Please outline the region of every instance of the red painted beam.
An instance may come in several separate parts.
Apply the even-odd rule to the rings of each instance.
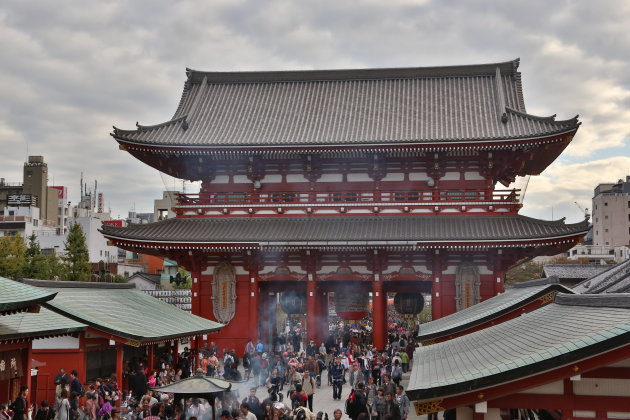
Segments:
[[[545,372],[487,388],[480,388],[461,394],[454,396],[447,396],[443,397],[442,406],[447,409],[465,405],[473,404],[483,401],[490,401],[520,392],[523,392],[534,387],[541,386],[547,384],[600,368],[605,367],[617,362],[630,358],[630,343],[628,345],[603,353]]]

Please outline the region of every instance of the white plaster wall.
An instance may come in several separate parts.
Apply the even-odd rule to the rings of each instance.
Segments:
[[[549,383],[541,386],[528,389],[519,393],[525,394],[532,393],[536,394],[553,395],[562,395],[564,391],[563,385],[563,381],[557,381],[555,382]]]
[[[443,180],[460,180],[460,172],[448,172],[440,179]]]
[[[473,172],[471,171],[469,172],[465,172],[464,175],[464,179],[467,180],[484,180],[485,178],[477,171]]]
[[[419,173],[410,173],[409,175],[409,179],[412,181],[425,181],[429,179],[429,177],[427,173],[426,172],[423,172]]]
[[[318,181],[318,183],[321,182],[342,182],[343,178],[342,174],[323,174]]]
[[[282,176],[279,174],[274,174],[272,175],[268,175],[264,176],[261,180],[261,183],[277,183],[282,182]]]
[[[384,181],[403,181],[404,179],[404,173],[389,173],[381,180]]]
[[[252,181],[245,175],[235,175],[233,178],[233,182],[236,183],[252,183]]]
[[[630,397],[630,379],[612,379],[590,378],[582,378],[581,380],[573,382],[574,395],[610,396],[617,396]]]
[[[79,349],[79,338],[70,336],[62,336],[60,337],[44,338],[34,339],[32,342],[32,349]]]
[[[348,181],[353,182],[371,182],[373,181],[367,173],[349,173],[347,176]]]
[[[289,183],[308,182],[308,180],[301,174],[288,174],[286,178],[286,181]]]

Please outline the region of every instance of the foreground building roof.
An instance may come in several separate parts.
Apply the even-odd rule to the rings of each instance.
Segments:
[[[611,267],[607,265],[591,264],[545,264],[543,267],[543,271],[546,277],[550,277],[554,276],[559,278],[560,282],[578,282],[590,278],[607,270]]]
[[[576,130],[579,124],[576,117],[565,121],[556,121],[555,116],[541,117],[526,113],[518,69],[519,59],[508,62],[476,65],[418,68],[253,72],[210,72],[187,70],[187,78],[179,105],[171,120],[152,126],[138,125],[136,130],[114,129],[112,136],[122,142],[132,144],[180,147],[249,147],[282,146],[293,147],[339,145],[376,145],[508,140],[557,135]]]
[[[74,334],[86,330],[87,325],[68,318],[45,308],[41,308],[39,313],[32,313],[24,312],[0,317],[0,342],[27,339],[51,337],[62,335]]]
[[[32,310],[38,310],[38,305],[55,298],[55,292],[44,290],[29,286],[19,282],[2,277],[0,277],[0,307],[0,315],[4,315]]]
[[[158,342],[179,338],[207,334],[218,330],[223,325],[198,316],[190,314],[133,288],[134,285],[79,282],[60,282],[22,279],[23,282],[57,294],[54,301],[47,303],[46,307],[57,313],[84,324],[96,330],[127,341],[128,344],[142,344]]]
[[[472,245],[498,243],[502,246],[514,242],[547,240],[551,243],[561,241],[565,238],[585,233],[588,229],[588,221],[566,225],[563,220],[555,221],[544,221],[518,215],[501,215],[479,216],[469,215],[455,216],[410,216],[304,217],[208,218],[175,218],[148,224],[131,225],[123,228],[103,225],[101,231],[108,238],[123,241],[158,244],[162,246],[209,247],[227,244],[256,247],[269,246],[418,245],[447,246],[451,244],[468,243]]]
[[[461,335],[484,326],[488,326],[511,313],[515,316],[521,315],[523,309],[533,302],[538,303],[529,310],[548,304],[552,300],[557,292],[572,293],[574,292],[558,283],[558,278],[554,277],[525,282],[506,287],[505,292],[477,304],[436,320],[421,325],[419,330],[418,339],[423,343],[430,341]]]
[[[585,365],[585,360],[630,344],[630,295],[571,295],[559,293],[553,303],[500,324],[441,343],[419,348],[414,356],[414,364],[407,392],[409,399],[421,401],[458,398],[457,405],[463,405],[467,397],[472,403],[492,397],[491,387],[514,382],[540,373],[556,370],[567,377],[577,375]],[[627,350],[623,355],[627,359]],[[512,392],[519,391],[513,387]]]
[[[608,269],[587,279],[573,287],[573,290],[578,293],[590,293],[594,294],[605,293],[630,293],[630,259],[621,263],[614,265],[606,266]]]

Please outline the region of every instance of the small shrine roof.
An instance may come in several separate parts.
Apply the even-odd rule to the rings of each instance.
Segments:
[[[36,306],[52,299],[55,297],[55,292],[38,289],[10,279],[0,277],[0,290],[3,290],[0,294],[0,315],[5,315],[18,312],[27,311]]]
[[[221,328],[223,325],[186,312],[133,288],[133,285],[96,283],[47,281],[23,279],[22,281],[41,289],[57,293],[55,299],[45,305],[51,310],[76,321],[108,334],[140,344],[152,343],[173,339],[211,333]]]
[[[440,343],[418,348],[414,356],[414,364],[407,392],[411,400],[428,400],[453,396],[507,383],[590,358],[627,344],[630,338],[630,295],[568,295],[559,293],[553,303],[497,325]]]
[[[559,284],[557,277],[552,277],[519,283],[506,287],[505,292],[472,306],[420,326],[418,337],[420,341],[435,339],[470,329],[474,327],[491,321],[499,317],[516,310],[552,292],[574,293],[571,290]]]
[[[561,281],[565,279],[569,280],[573,279],[582,280],[592,277],[609,269],[611,267],[607,265],[591,264],[545,264],[543,268],[545,275],[549,277],[554,276],[558,277]]]
[[[209,394],[216,394],[231,390],[232,384],[229,382],[218,378],[208,377],[202,373],[196,373],[188,378],[159,387],[151,387],[152,390],[164,393],[168,393],[179,394],[183,396],[201,396]]]
[[[139,125],[133,130],[114,129],[112,136],[121,142],[168,147],[297,147],[347,145],[385,145],[525,139],[550,136],[576,130],[579,124],[577,117],[557,122],[555,116],[541,117],[528,114],[525,110],[518,59],[509,62],[475,65],[417,68],[253,72],[206,72],[187,69],[188,76],[177,110],[171,120],[152,126]]]
[[[86,329],[87,325],[68,318],[45,308],[41,308],[39,313],[34,313],[24,312],[0,317],[0,341],[16,340],[27,338],[39,338],[70,334],[79,332]]]
[[[578,293],[589,293],[593,294],[610,293],[626,293],[630,292],[630,259],[615,265],[603,266],[608,267],[606,270],[589,278],[574,286],[573,290]]]
[[[588,221],[565,225],[564,220],[546,221],[518,215],[470,215],[453,216],[423,216],[287,217],[221,218],[173,218],[149,224],[134,224],[126,227],[102,226],[101,231],[105,236],[115,239],[154,243],[199,245],[253,243],[263,246],[392,245],[413,245],[425,243],[434,243],[489,242],[505,242],[529,240],[556,239],[585,233],[588,229]]]

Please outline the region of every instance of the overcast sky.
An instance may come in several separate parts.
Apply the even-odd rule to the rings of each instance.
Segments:
[[[114,217],[124,216],[133,208],[140,212],[153,211],[153,201],[167,187],[172,190],[174,181],[119,150],[110,134],[112,125],[134,129],[136,121],[146,125],[167,121],[176,109],[185,79],[185,67],[213,71],[409,67],[487,63],[511,60],[520,56],[526,106],[529,113],[566,119],[579,114],[582,125],[569,148],[539,177],[531,177],[522,214],[547,219],[565,217],[571,222],[583,219],[574,201],[590,209],[593,189],[599,182],[614,182],[630,174],[630,1],[481,1],[349,0],[291,1],[287,0],[125,1],[38,1],[4,0],[0,6],[1,61],[0,72],[0,176],[11,182],[22,181],[22,166],[27,154],[45,156],[53,184],[69,186],[70,201],[78,201],[80,172],[91,185],[96,178]]]

